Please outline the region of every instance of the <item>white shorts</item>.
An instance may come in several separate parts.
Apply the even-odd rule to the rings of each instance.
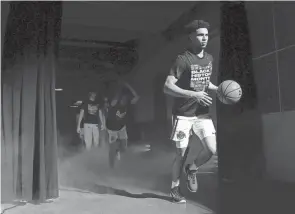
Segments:
[[[207,137],[212,136],[216,134],[216,132],[212,119],[208,116],[210,115],[199,115],[201,116],[194,117],[174,116],[173,123],[173,127],[170,139],[176,142],[176,147],[179,148],[186,148],[188,145],[190,136],[194,133],[198,136],[201,140]]]
[[[84,123],[84,140],[86,148],[87,149],[91,149],[93,144],[95,145],[93,146],[98,146],[99,144],[99,132],[100,132],[98,124],[92,124]]]
[[[110,130],[108,130],[109,138],[109,143],[113,143],[117,141],[118,140],[127,140],[128,138],[126,127],[125,125],[121,130],[116,131]]]

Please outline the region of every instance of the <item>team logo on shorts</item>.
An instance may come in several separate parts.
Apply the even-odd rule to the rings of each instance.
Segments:
[[[186,136],[186,135],[183,131],[179,131],[176,136],[177,136],[177,139],[180,140],[184,139]]]

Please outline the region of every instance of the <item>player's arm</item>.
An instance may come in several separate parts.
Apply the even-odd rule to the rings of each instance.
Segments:
[[[131,104],[136,104],[137,103],[139,99],[139,95],[137,93],[131,86],[131,85],[126,82],[123,82],[124,85],[129,89],[133,96],[133,99],[131,100]]]
[[[101,129],[104,130],[106,126],[105,123],[105,117],[103,115],[102,109],[99,109],[99,116],[101,123]]]
[[[185,65],[183,61],[180,57],[179,57],[178,56],[170,70],[165,82],[163,90],[164,93],[174,97],[193,98],[193,91],[183,89],[177,86],[176,84],[181,75],[185,72]]]
[[[77,127],[77,133],[80,133],[81,129],[80,129],[82,118],[83,120],[84,114],[84,110],[85,109],[81,108],[78,120]]]
[[[210,82],[208,88],[210,90],[216,92],[218,88],[219,87]]]
[[[168,75],[165,82],[163,90],[164,93],[174,97],[192,98],[193,96],[193,92],[188,90],[185,90],[177,86],[176,83],[178,79],[176,77],[172,75]]]
[[[109,107],[115,107],[113,106],[117,105],[119,98],[120,93],[118,91],[116,94],[110,101]]]
[[[109,101],[109,99],[107,99],[104,105],[104,106],[106,113],[108,112],[110,104]]]
[[[197,92],[193,91],[185,90],[181,88],[176,85],[177,80],[173,75],[169,75],[166,80],[164,87],[164,93],[165,93],[171,96],[178,97],[188,98],[192,98],[196,99],[199,104],[206,106],[210,106],[212,103],[212,99],[207,93],[203,91]]]
[[[182,89],[183,88],[178,87],[176,83],[177,83],[178,79],[180,76],[184,71],[184,66],[182,61],[178,58],[175,63],[170,70],[170,72],[166,79],[163,90],[164,93],[174,97],[191,98],[197,99],[195,100],[202,105],[208,106],[212,104],[212,99],[206,92],[202,91],[199,92]]]

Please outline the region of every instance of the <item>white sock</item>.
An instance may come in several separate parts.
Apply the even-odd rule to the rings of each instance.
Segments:
[[[176,182],[172,181],[172,185],[171,188],[173,188],[177,186],[179,186],[180,183],[178,179]]]
[[[189,169],[192,170],[197,170],[199,168],[194,164],[196,163],[193,163],[189,165]]]

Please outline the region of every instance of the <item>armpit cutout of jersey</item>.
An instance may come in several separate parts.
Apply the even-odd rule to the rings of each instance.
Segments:
[[[191,65],[191,72],[190,87],[194,89],[196,91],[202,91],[208,86],[210,82],[210,78],[212,73],[212,62],[209,63],[209,64],[205,66],[201,66],[197,64]]]

